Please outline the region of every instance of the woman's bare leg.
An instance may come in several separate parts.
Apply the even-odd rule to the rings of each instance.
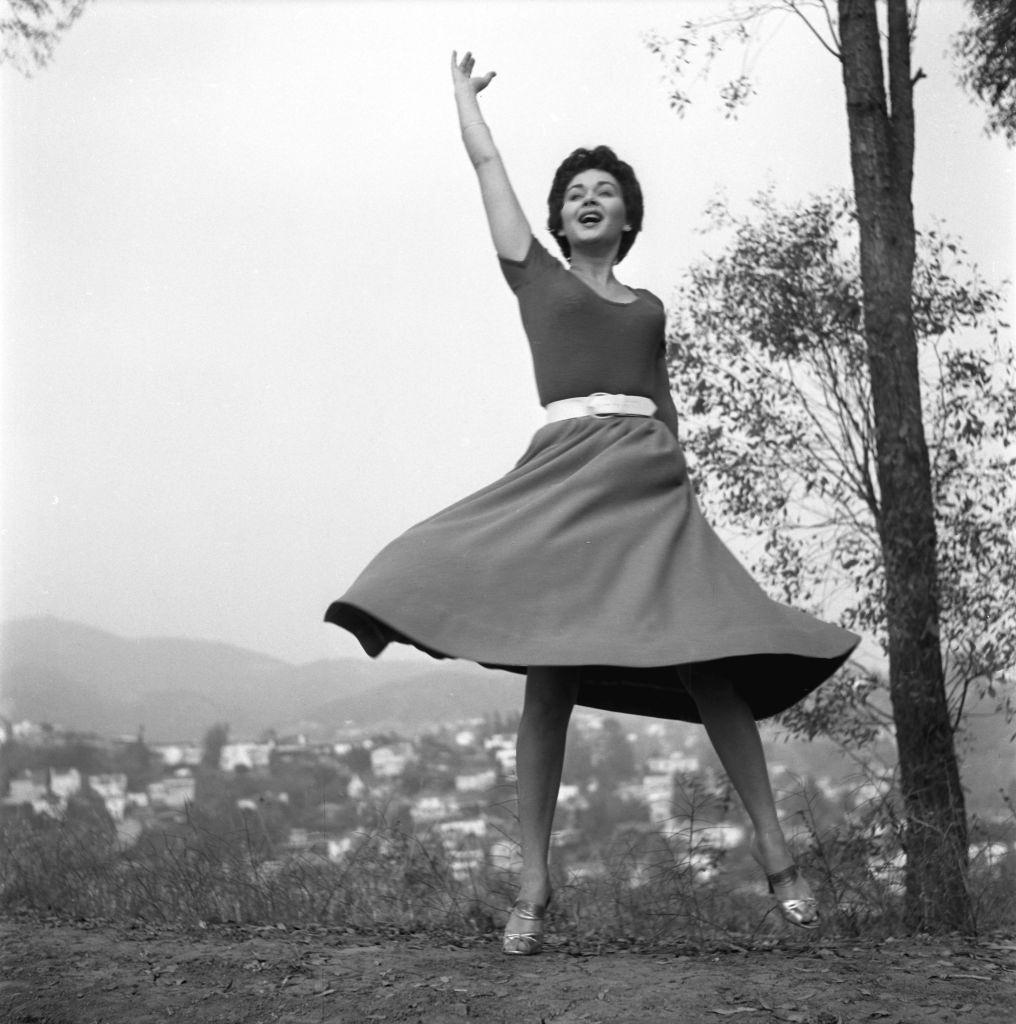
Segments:
[[[779,822],[758,727],[748,705],[726,678],[708,674],[708,670],[695,668],[686,673],[684,683],[695,702],[711,742],[731,782],[741,799],[755,830],[756,851],[767,873],[772,874],[791,866],[794,860]],[[774,886],[779,899],[808,899],[812,894],[806,880],[799,876],[795,880]]]
[[[560,785],[568,724],[577,694],[578,676],[575,670],[565,668],[531,667],[527,675],[524,706],[517,739],[517,787],[523,861],[518,899],[541,905],[545,904],[550,894],[548,862],[550,834]],[[512,914],[506,931],[533,931],[533,922],[519,920]]]

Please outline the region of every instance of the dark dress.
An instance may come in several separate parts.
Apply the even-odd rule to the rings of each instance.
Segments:
[[[589,707],[691,721],[701,720],[681,678],[696,666],[731,678],[757,718],[773,715],[796,703],[837,669],[858,643],[858,636],[769,599],[705,521],[699,509],[677,437],[677,421],[666,372],[664,304],[647,290],[627,304],[604,299],[561,265],[534,238],[524,261],[501,260],[502,269],[517,298],[530,346],[541,404],[602,391],[651,397],[659,407],[656,418],[617,415],[568,419],[541,426],[515,467],[505,476],[409,529],[375,557],[343,597],[328,608],[325,619],[352,631],[368,654],[376,657],[392,640],[410,644],[435,656],[467,659],[489,667],[524,673],[528,666],[582,666],[578,703]]]

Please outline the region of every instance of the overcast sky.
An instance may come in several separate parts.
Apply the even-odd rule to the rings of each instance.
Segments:
[[[785,200],[850,182],[840,68],[791,17],[772,20],[752,61],[758,93],[738,122],[725,121],[706,88],[683,121],[668,109],[661,65],[642,42],[646,30],[666,31],[721,4],[608,2],[177,2],[95,0],[60,44],[53,64],[30,79],[1,67],[3,142],[3,618],[52,613],[129,636],[178,635],[237,643],[296,662],[357,653],[356,643],[320,618],[374,553],[399,531],[510,469],[541,419],[513,298],[494,260],[473,175],[458,138],[448,67],[450,50],[474,50],[480,70],[498,70],[481,102],[530,220],[544,240],[545,198],[553,169],[572,147],[607,142],[637,168],[646,196],[646,228],[618,274],[667,298],[708,242],[700,233],[705,203],[721,189],[736,206],[771,182]],[[1014,154],[981,132],[983,117],[956,85],[946,50],[964,15],[959,0],[923,0],[915,60],[929,76],[917,87],[916,217],[942,216],[994,281],[1013,275]]]

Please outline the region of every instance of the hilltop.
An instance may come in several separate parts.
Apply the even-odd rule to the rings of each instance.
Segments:
[[[146,738],[156,742],[199,737],[215,722],[228,722],[233,735],[254,737],[268,730],[328,735],[341,728],[392,728],[414,731],[425,725],[507,711],[520,706],[522,690],[520,677],[457,662],[429,663],[396,660],[334,659],[296,665],[250,650],[217,642],[180,638],[128,639],[88,626],[51,617],[11,620],[0,629],[0,712],[13,721],[25,719],[62,725],[66,729],[110,735],[133,735],[143,726]]]
[[[0,999],[7,1021],[127,1024],[173,1018],[196,1024],[243,1021],[247,1024],[351,1024],[366,1021],[447,1024],[473,1019],[490,1024],[584,1021],[593,1024],[654,1024],[665,1021],[706,1024],[727,1019],[814,1024],[862,1021],[915,1024],[1002,1021],[1011,1008],[1014,942],[1003,937],[975,942],[955,938],[835,941],[818,939],[635,950],[556,945],[538,958],[500,956],[496,936],[406,935],[353,935],[342,930],[211,927],[197,934],[145,927],[117,927],[90,922],[78,925],[20,920],[2,944],[8,974]]]

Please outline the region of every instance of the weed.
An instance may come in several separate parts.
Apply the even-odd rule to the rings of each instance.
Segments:
[[[465,937],[491,934],[502,924],[516,887],[509,859],[498,862],[478,846],[456,851],[437,832],[413,834],[378,812],[376,826],[347,837],[343,843],[311,842],[305,849],[283,849],[241,818],[235,828],[209,828],[201,814],[190,814],[146,831],[126,849],[108,820],[80,815],[57,820],[17,815],[0,824],[0,909],[53,913],[73,918],[153,922],[193,928],[212,923],[319,925],[362,931],[438,931]],[[648,948],[672,944],[748,943],[770,939],[783,928],[744,845],[724,838],[702,810],[715,795],[686,789],[671,821],[626,826],[596,857],[569,870],[557,865],[550,925],[557,940],[579,949],[626,944]],[[833,828],[819,828],[810,792],[801,785],[793,801],[796,856],[815,888],[824,914],[821,934],[878,938],[902,932],[903,833],[891,784],[883,780],[875,794],[863,779],[865,797]],[[1013,852],[1014,814],[1006,822],[974,823],[969,879],[979,929],[1012,928],[1016,918],[1016,856]],[[496,836],[502,848],[511,844],[510,828]]]

